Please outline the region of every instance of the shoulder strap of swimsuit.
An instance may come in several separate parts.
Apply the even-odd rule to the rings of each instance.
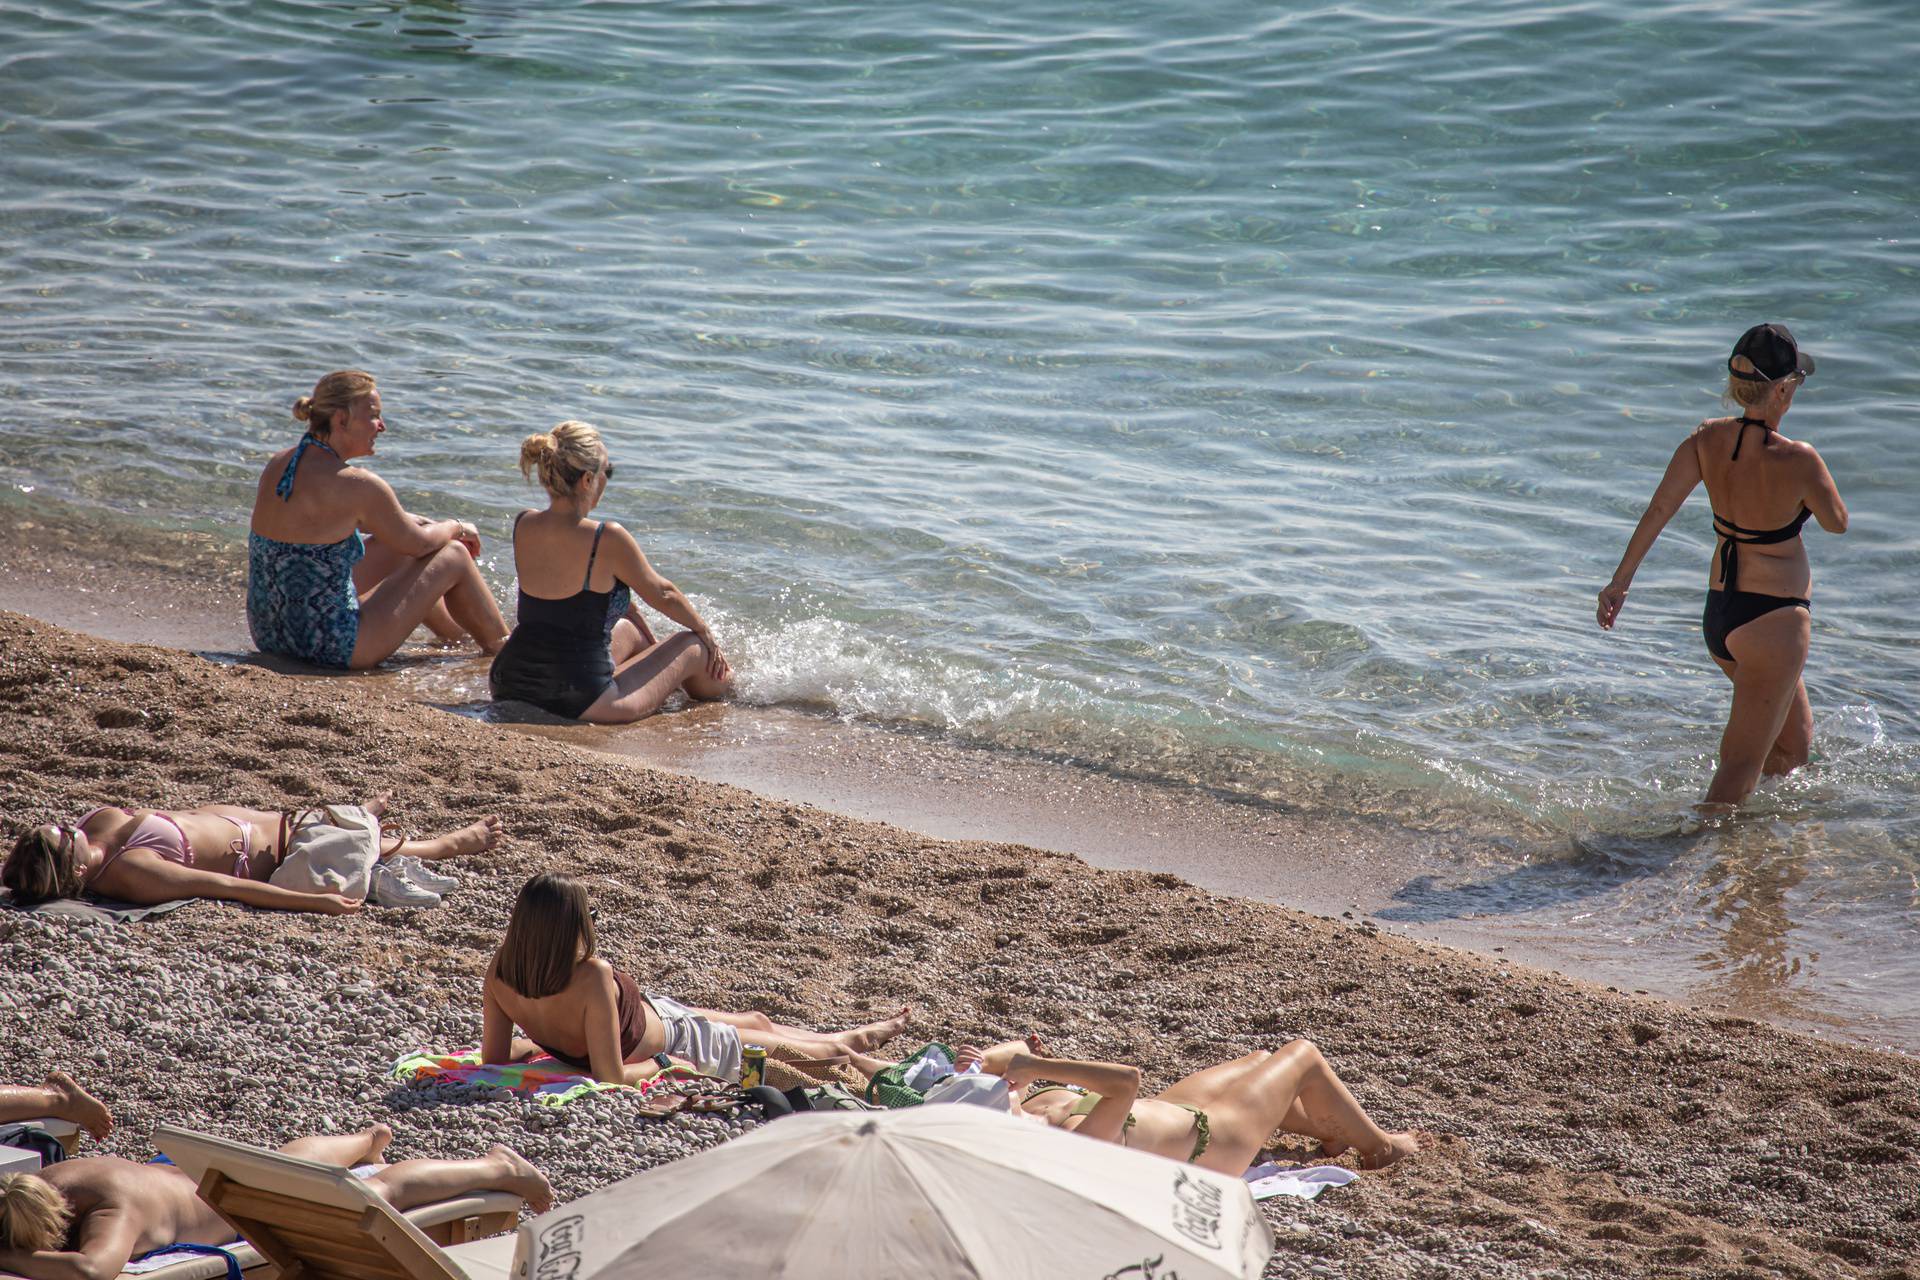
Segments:
[[[514,549],[517,557],[517,538],[518,528],[521,522],[530,512],[525,509],[515,515],[511,528],[510,542]]]
[[[1750,426],[1756,426],[1762,429],[1764,434],[1772,430],[1771,426],[1766,420],[1750,418],[1744,415],[1739,419],[1740,429],[1736,437],[1736,443],[1730,457],[1730,461],[1738,459],[1746,428]]]
[[[597,554],[597,550],[606,522],[602,521],[596,528],[587,565],[582,587],[583,591],[590,589],[590,582]]]
[[[321,440],[310,432],[305,432],[295,448],[275,488],[276,495],[283,501],[290,500],[293,489],[297,468],[306,450],[310,445],[318,447],[338,458],[338,454],[326,442]]]

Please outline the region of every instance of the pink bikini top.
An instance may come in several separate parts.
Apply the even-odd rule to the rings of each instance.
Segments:
[[[96,876],[122,854],[136,848],[148,849],[168,861],[187,867],[195,866],[192,846],[184,831],[175,820],[156,810],[139,822],[119,849],[105,858],[90,874]],[[249,827],[223,815],[217,815],[229,822],[239,834],[230,847],[235,859],[232,874],[235,878],[249,878],[252,833]],[[85,814],[77,825],[83,828],[94,815],[117,808],[113,806],[102,806]]]

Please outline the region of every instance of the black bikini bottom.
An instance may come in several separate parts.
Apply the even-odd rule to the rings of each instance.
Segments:
[[[1807,598],[1787,597],[1740,591],[1709,590],[1702,620],[1702,630],[1710,652],[1724,661],[1735,661],[1726,646],[1726,638],[1733,631],[1777,609],[1792,607],[1811,608]]]

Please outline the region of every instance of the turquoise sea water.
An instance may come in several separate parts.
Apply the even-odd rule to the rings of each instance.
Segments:
[[[286,408],[325,369],[358,364],[380,375],[391,428],[375,463],[417,511],[478,518],[502,595],[512,579],[502,535],[529,494],[512,465],[519,437],[570,416],[599,423],[623,466],[605,505],[721,626],[748,699],[918,727],[1252,799],[1374,813],[1496,841],[1403,894],[1403,919],[1554,909],[1623,941],[1705,946],[1703,962],[1920,1026],[1920,816],[1917,449],[1920,286],[1920,40],[1903,5],[1389,3],[1294,9],[1257,4],[318,3],[0,3],[0,475],[9,509],[44,501],[239,540],[261,458],[296,432]],[[1674,443],[1716,405],[1717,372],[1735,335],[1759,319],[1785,320],[1821,362],[1786,427],[1821,447],[1855,516],[1845,539],[1813,533],[1817,762],[1727,830],[1689,833],[1682,816],[1709,776],[1728,693],[1697,632],[1710,538],[1699,495],[1649,558],[1617,634],[1596,631],[1591,607]]]

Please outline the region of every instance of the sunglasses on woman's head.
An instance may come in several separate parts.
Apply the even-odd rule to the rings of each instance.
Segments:
[[[615,464],[608,462],[601,469],[601,474],[609,481],[613,480],[615,473]]]

